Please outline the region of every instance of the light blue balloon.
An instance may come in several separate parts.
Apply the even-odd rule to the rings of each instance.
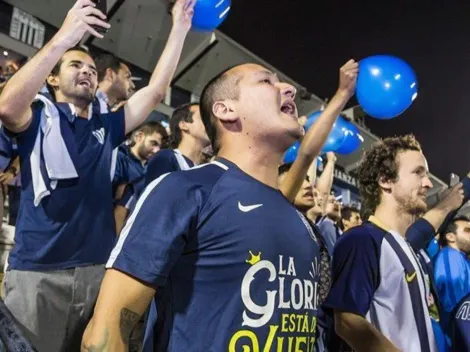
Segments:
[[[347,133],[346,131],[346,136],[342,144],[336,151],[339,154],[345,155],[350,154],[357,150],[362,143],[362,139],[360,136],[360,132],[358,128],[353,124],[349,122],[346,122],[347,126],[346,127]]]
[[[202,32],[211,32],[218,28],[221,24],[227,17],[230,10],[231,4],[231,0],[197,0],[194,9],[194,13],[192,21],[192,30]]]
[[[372,117],[379,119],[391,119],[401,114],[410,107],[412,103],[417,96],[418,84],[415,72],[404,60],[393,56],[385,55],[378,55],[366,58],[360,61],[359,66],[359,72],[356,90],[357,100],[365,112]]]

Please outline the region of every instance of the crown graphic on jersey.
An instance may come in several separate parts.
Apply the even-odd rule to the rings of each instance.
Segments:
[[[251,250],[249,252],[250,256],[250,259],[246,260],[246,262],[252,265],[253,265],[257,263],[261,260],[261,252],[260,252],[256,255],[253,254]]]

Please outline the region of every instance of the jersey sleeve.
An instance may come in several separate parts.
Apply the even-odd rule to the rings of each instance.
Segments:
[[[346,234],[338,241],[334,250],[332,270],[332,286],[324,304],[326,311],[330,313],[334,310],[353,313],[365,317],[370,308],[374,293],[379,285],[379,263],[380,263],[378,242],[365,229],[359,228]]]
[[[3,139],[7,142],[13,143],[14,139],[18,145],[18,154],[20,154],[20,157],[25,157],[31,153],[35,143],[38,133],[40,124],[41,112],[44,106],[42,102],[35,102],[31,105],[32,113],[32,119],[27,129],[18,133],[8,130],[3,124],[2,129]]]
[[[168,150],[164,150],[159,152],[155,155],[150,160],[147,165],[145,184],[148,185],[154,180],[158,178],[162,175],[171,172],[178,171],[179,169],[172,151]]]
[[[113,268],[137,278],[155,287],[164,285],[172,266],[181,256],[188,238],[194,231],[200,204],[200,199],[198,187],[178,173],[166,174],[154,181],[147,187],[137,203],[136,207],[120,235],[119,241],[113,251],[107,264],[107,268]]]
[[[117,185],[130,182],[129,181],[129,177],[128,166],[127,157],[123,152],[119,151],[118,150],[116,161],[116,166],[113,181],[113,185]]]
[[[420,218],[411,225],[408,229],[406,233],[406,237],[408,241],[415,250],[418,251],[427,247],[434,237],[435,237],[436,233],[433,226],[424,218]]]
[[[101,115],[103,122],[107,132],[110,136],[111,141],[113,149],[117,147],[123,143],[126,139],[125,132],[125,116],[124,107],[121,108],[114,112],[105,113]]]

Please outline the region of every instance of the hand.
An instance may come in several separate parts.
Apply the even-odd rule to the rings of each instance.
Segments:
[[[328,163],[329,162],[333,162],[333,163],[337,161],[337,158],[334,152],[327,152],[326,154]]]
[[[304,127],[307,121],[307,116],[302,116],[298,118],[298,121],[301,126]]]
[[[83,37],[87,32],[98,38],[102,38],[104,37],[93,28],[92,25],[96,25],[105,28],[110,28],[109,23],[105,22],[107,16],[99,10],[95,8],[95,3],[90,0],[77,0],[75,4],[68,13],[67,16],[55,37],[61,45],[63,45],[68,49],[73,47],[78,44]]]
[[[125,101],[122,101],[114,105],[111,109],[112,112],[115,112],[125,105],[127,102],[127,100],[123,100]]]
[[[188,32],[192,25],[192,20],[194,13],[194,7],[197,0],[177,0],[173,7],[172,12],[173,24],[174,28],[182,29]]]
[[[453,211],[457,209],[461,206],[464,199],[464,192],[462,183],[459,183],[454,186],[448,190],[444,191],[443,198],[437,203],[436,207],[445,211],[449,212]]]
[[[7,184],[16,176],[11,172],[9,171],[4,172],[6,173],[1,173],[0,176],[0,184],[6,185]]]
[[[348,99],[354,95],[356,87],[357,79],[359,68],[358,63],[351,59],[345,64],[340,68],[340,72],[338,92],[343,95]]]

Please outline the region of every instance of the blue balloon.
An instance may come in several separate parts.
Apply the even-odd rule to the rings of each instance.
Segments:
[[[225,20],[229,13],[231,4],[231,0],[197,0],[194,9],[194,13],[192,21],[192,30],[196,31],[205,32],[212,32]]]
[[[367,57],[359,62],[359,72],[356,90],[357,100],[365,112],[372,117],[379,119],[390,119],[398,116],[408,109],[416,97],[418,86],[416,75],[412,68],[403,60],[394,56],[382,55]]]
[[[347,130],[347,123],[343,117],[339,116],[336,121],[321,151],[323,153],[331,151],[336,151],[342,144],[345,139]],[[304,127],[306,131],[307,131],[319,117],[323,111],[317,111],[309,116],[306,123]]]
[[[298,151],[300,147],[300,143],[301,142],[297,141],[286,151],[283,158],[283,162],[286,164],[293,163],[295,160],[297,156]]]
[[[346,136],[342,144],[336,151],[336,153],[344,155],[353,153],[362,143],[363,139],[360,135],[360,130],[353,124],[347,121],[347,128]]]

